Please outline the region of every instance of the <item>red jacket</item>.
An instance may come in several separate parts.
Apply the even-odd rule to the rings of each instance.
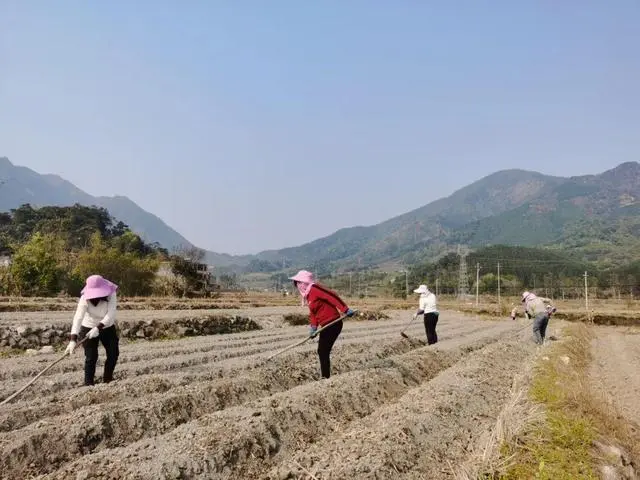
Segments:
[[[307,300],[310,311],[310,324],[314,327],[323,326],[340,317],[341,316],[339,312],[346,313],[349,308],[338,296],[336,293],[320,285],[313,284],[307,296]]]

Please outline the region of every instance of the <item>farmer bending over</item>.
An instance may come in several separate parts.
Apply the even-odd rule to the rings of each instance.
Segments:
[[[437,302],[436,295],[428,289],[426,285],[421,285],[413,292],[420,294],[419,301],[419,309],[414,315],[414,319],[423,314],[424,316],[424,322],[428,345],[431,345],[437,343],[438,339],[436,331],[436,327],[439,317],[439,313],[437,309]]]
[[[339,318],[341,312],[351,317],[354,313],[340,298],[336,293],[316,283],[311,272],[301,270],[294,276],[290,278],[302,297],[302,304],[309,306],[311,336],[315,337],[318,327],[322,327]],[[318,352],[322,378],[330,378],[330,353],[335,342],[340,334],[344,323],[340,321],[321,331],[318,346]]]
[[[533,331],[535,343],[541,346],[544,342],[550,317],[557,309],[551,305],[551,299],[539,297],[533,293],[526,291],[522,295],[521,301],[524,307],[525,315],[528,319],[534,318],[533,325]],[[511,318],[515,321],[517,306],[511,311]]]
[[[87,339],[83,344],[85,353],[84,376],[84,385],[93,385],[98,355],[98,344],[101,342],[106,352],[106,359],[104,367],[103,378],[104,383],[108,383],[113,380],[113,374],[119,354],[119,341],[116,330],[115,323],[117,301],[116,296],[117,285],[98,275],[92,275],[86,279],[86,283],[81,295],[73,321],[71,332],[71,339],[65,351],[72,355],[76,347],[78,338],[83,339],[86,335]]]

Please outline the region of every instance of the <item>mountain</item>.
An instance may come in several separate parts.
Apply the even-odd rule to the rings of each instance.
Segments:
[[[451,240],[475,246],[494,244],[521,245],[525,246],[554,245],[581,251],[587,260],[597,260],[601,257],[614,255],[626,251],[619,260],[623,260],[640,245],[640,182],[640,163],[627,162],[601,174],[571,177],[535,198],[516,208],[491,217],[465,225],[459,229],[451,236]]]
[[[256,255],[233,256],[206,251],[206,262],[221,267],[244,268],[248,271],[277,271],[285,262],[287,269],[308,268],[316,271],[388,266],[394,268],[445,252],[458,243],[475,247],[499,244],[529,246],[555,246],[569,249],[589,260],[605,258],[612,262],[623,262],[640,255],[640,214],[640,163],[628,162],[600,174],[570,177],[556,177],[525,170],[504,170],[489,175],[443,198],[376,225],[345,228],[327,236],[300,246],[262,252]],[[24,167],[15,166],[6,158],[0,158],[0,209],[7,210],[25,203],[35,205],[70,205],[77,203],[104,207],[117,219],[123,221],[146,240],[159,243],[169,249],[191,243],[156,216],[144,210],[126,197],[93,197],[57,175],[42,175]]]
[[[472,222],[498,215],[530,202],[563,183],[565,179],[522,170],[505,170],[487,176],[445,198],[437,200],[417,209],[373,226],[342,229],[329,236],[298,247],[263,252],[257,255],[260,259],[281,262],[283,258],[294,264],[305,264],[311,267],[338,261],[348,269],[356,265],[373,265],[400,258],[405,255],[425,247],[445,243],[450,232]]]
[[[190,242],[159,218],[143,209],[126,197],[122,196],[106,197],[93,197],[66,180],[56,175],[40,174],[28,168],[14,165],[5,157],[0,157],[0,211],[6,211],[27,203],[36,206],[52,205],[57,206],[68,206],[77,203],[88,206],[94,205],[107,209],[113,217],[127,224],[134,231],[147,241],[156,242],[169,249],[182,245],[191,246]],[[235,263],[231,256],[207,252],[208,257],[214,260],[217,265]]]
[[[374,226],[346,228],[325,237],[298,247],[259,253],[258,258],[276,263],[286,259],[287,263],[319,270],[390,264],[395,267],[441,253],[460,243],[475,247],[498,244],[532,246],[554,246],[574,249],[588,260],[600,260],[604,257],[613,262],[626,261],[630,254],[637,259],[640,247],[640,186],[640,163],[628,162],[600,174],[563,178],[522,170],[499,171],[455,192],[451,195]]]

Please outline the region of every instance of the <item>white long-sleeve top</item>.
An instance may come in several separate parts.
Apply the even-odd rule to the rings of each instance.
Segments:
[[[425,315],[429,313],[437,312],[437,303],[436,294],[430,292],[426,294],[421,294],[419,300],[419,311],[423,311]]]
[[[79,300],[72,324],[71,334],[78,335],[80,331],[81,326],[92,328],[97,327],[99,323],[103,324],[105,328],[114,325],[116,317],[117,298],[115,293],[108,297],[108,301],[101,301],[95,306],[89,301],[82,298]]]

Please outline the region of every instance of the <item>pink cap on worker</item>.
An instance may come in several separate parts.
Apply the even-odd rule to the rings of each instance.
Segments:
[[[297,274],[292,277],[288,278],[291,280],[299,282],[304,283],[310,284],[315,282],[314,278],[313,273],[310,272],[305,270],[300,270]]]
[[[85,286],[81,292],[83,298],[87,300],[109,296],[116,292],[118,286],[99,275],[91,275],[86,280]]]

